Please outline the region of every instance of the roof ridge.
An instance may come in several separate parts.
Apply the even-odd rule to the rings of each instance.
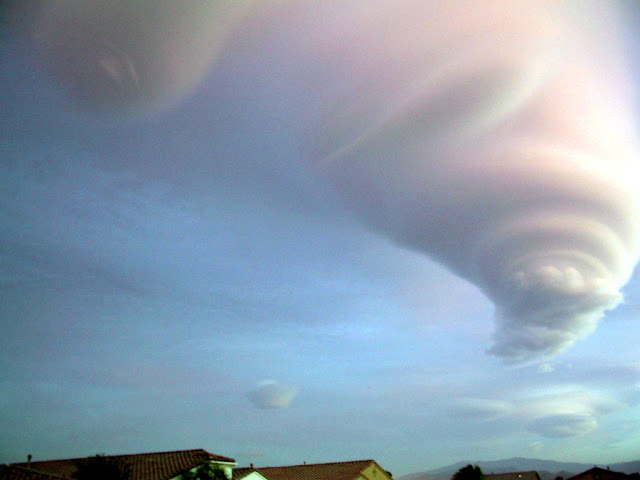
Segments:
[[[505,474],[524,473],[530,473],[534,472],[537,473],[537,470],[515,470],[517,471],[501,472],[496,473],[494,472],[493,472],[488,475],[500,475]]]
[[[200,452],[212,455],[217,455],[209,452],[201,448],[199,449],[173,450],[153,452],[145,452],[129,454],[120,454],[112,455],[104,453],[93,454],[86,456],[56,459],[42,460],[31,460],[30,464],[49,462],[61,462],[79,460],[95,457],[97,455],[112,458],[116,457],[135,456],[151,455],[175,453]],[[25,466],[28,462],[17,462],[7,465]]]
[[[301,467],[317,466],[324,465],[345,464],[350,463],[354,463],[373,462],[373,459],[364,459],[360,460],[356,460],[340,461],[332,462],[310,463],[306,463],[294,465],[269,466],[263,467],[254,467],[254,469],[278,468]],[[250,467],[241,467],[244,468],[252,468]]]
[[[204,449],[201,448],[197,449],[173,450],[164,451],[150,452],[132,453],[128,454],[108,455],[104,456],[111,457],[135,456],[152,455],[164,454],[177,453],[198,452],[205,453],[211,455],[213,455]]]

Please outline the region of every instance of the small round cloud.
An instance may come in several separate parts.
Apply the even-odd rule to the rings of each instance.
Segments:
[[[283,409],[288,407],[296,396],[299,389],[294,385],[278,383],[272,380],[266,380],[259,383],[254,389],[247,393],[247,396],[254,406],[261,409]]]

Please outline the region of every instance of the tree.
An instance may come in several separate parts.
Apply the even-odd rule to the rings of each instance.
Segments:
[[[484,480],[485,477],[482,471],[478,465],[472,466],[474,465],[469,464],[459,469],[452,477],[452,480]]]
[[[130,467],[113,458],[107,457],[103,455],[96,455],[96,456],[76,461],[75,464],[77,470],[73,475],[74,480],[128,480],[130,476]]]
[[[223,470],[220,468],[209,463],[206,463],[201,465],[195,469],[185,472],[178,476],[179,480],[228,480]]]

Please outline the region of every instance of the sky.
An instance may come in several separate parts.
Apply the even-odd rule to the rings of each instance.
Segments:
[[[41,0],[27,4],[0,2],[0,463],[84,456],[201,448],[236,459],[239,465],[280,465],[373,458],[396,476],[466,460],[492,460],[517,456],[605,464],[636,459],[640,435],[640,355],[637,348],[640,305],[640,188],[637,87],[640,82],[640,12],[633,2],[346,0],[342,2],[193,2],[187,6],[164,0],[118,3]]]

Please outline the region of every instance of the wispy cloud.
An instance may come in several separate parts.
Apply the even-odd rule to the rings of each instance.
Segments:
[[[510,415],[515,411],[515,406],[511,403],[503,400],[499,400],[478,398],[467,398],[456,401],[450,411],[454,415],[458,417],[476,421],[483,421],[492,420]]]

